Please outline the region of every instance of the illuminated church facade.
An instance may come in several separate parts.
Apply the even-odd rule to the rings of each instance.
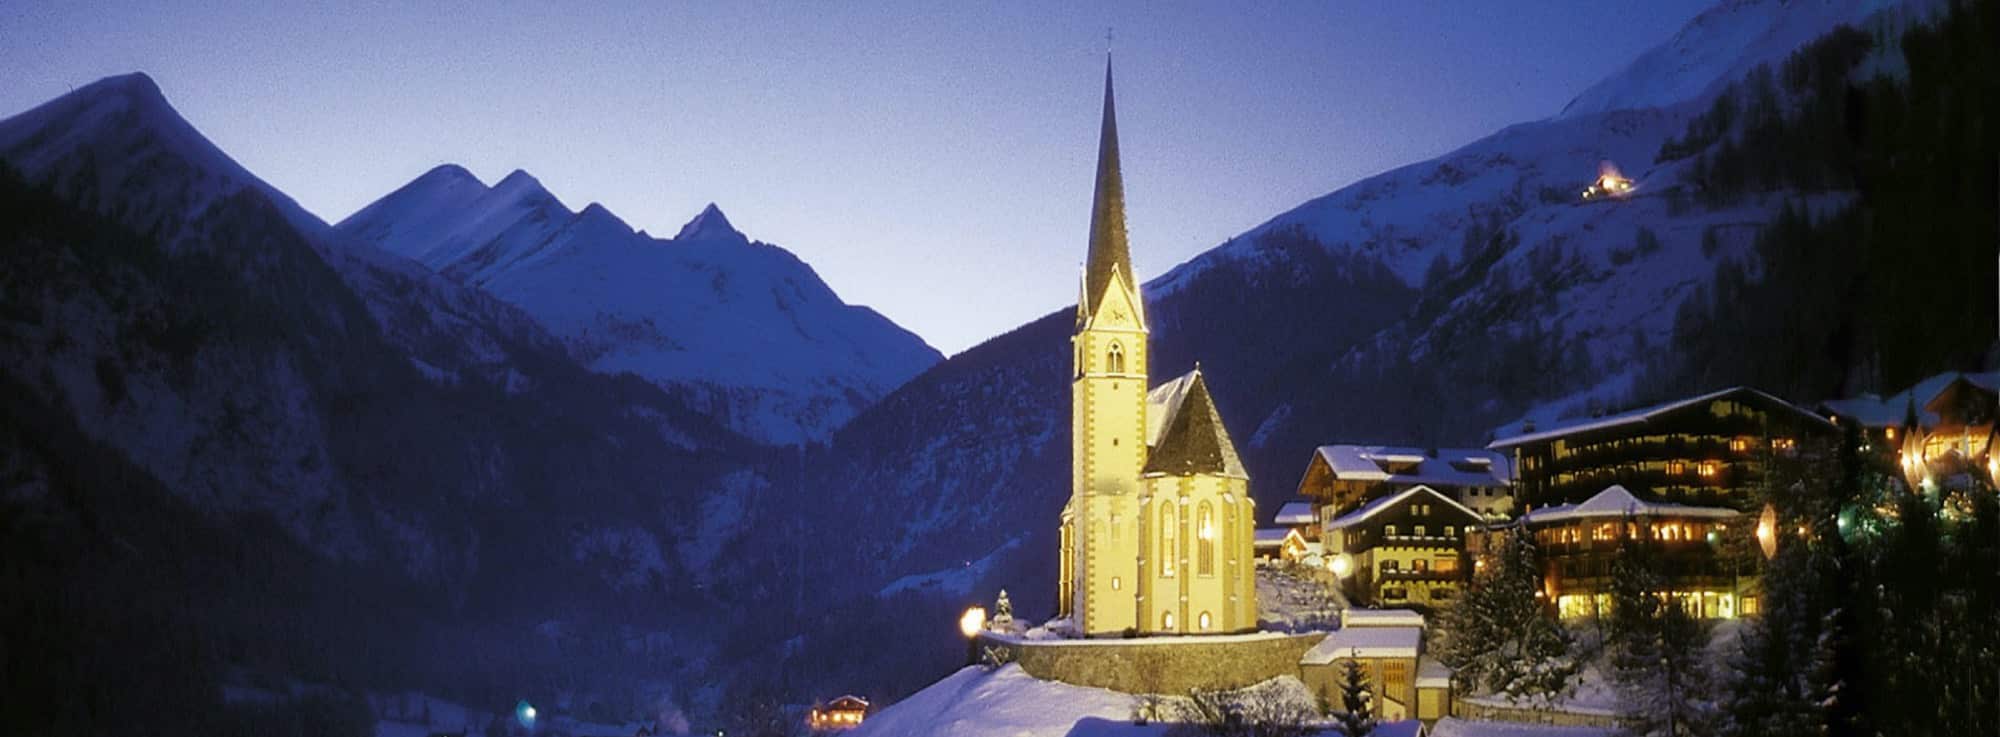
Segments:
[[[1253,564],[1254,504],[1248,493],[1248,476],[1222,421],[1198,364],[1191,372],[1149,389],[1148,320],[1129,259],[1110,66],[1107,62],[1101,135],[1088,252],[1073,334],[1072,490],[1061,516],[1059,613],[1085,635],[1230,633],[1255,630],[1257,611]]]

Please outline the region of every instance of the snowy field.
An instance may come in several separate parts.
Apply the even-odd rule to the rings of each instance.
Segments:
[[[1608,729],[1585,727],[1568,727],[1507,722],[1479,721],[1446,718],[1438,721],[1429,732],[1429,737],[1611,737],[1618,731]]]

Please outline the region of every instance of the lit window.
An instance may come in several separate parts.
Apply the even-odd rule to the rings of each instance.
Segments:
[[[1788,437],[1774,438],[1772,444],[1774,450],[1784,453],[1793,453],[1796,449],[1796,443],[1794,439]]]
[[[1176,574],[1175,563],[1177,551],[1176,543],[1176,531],[1175,504],[1167,503],[1161,505],[1160,557],[1161,561],[1161,576],[1172,577]]]
[[[1731,452],[1744,452],[1748,450],[1749,446],[1749,442],[1746,438],[1732,438],[1729,445]]]
[[[1667,473],[1670,475],[1682,475],[1686,473],[1685,463],[1680,461],[1670,461],[1667,466]]]
[[[1719,475],[1719,464],[1714,461],[1702,461],[1698,467],[1698,475],[1705,478],[1711,478]]]
[[[1426,534],[1426,528],[1422,525],[1417,525],[1414,529],[1414,536],[1419,537],[1424,537]]]
[[[1387,537],[1393,537],[1397,536],[1397,529],[1395,525],[1385,525],[1383,534]]]
[[[1162,629],[1168,631],[1173,630],[1175,626],[1175,620],[1173,612],[1169,611],[1163,613],[1162,620]]]
[[[1203,501],[1199,507],[1197,537],[1198,535],[1197,571],[1199,575],[1213,575],[1215,551],[1213,511],[1209,502]]]
[[[1205,631],[1209,630],[1212,625],[1212,618],[1210,612],[1202,612],[1198,617],[1198,626],[1200,630]]]
[[[1456,528],[1453,526],[1446,526],[1444,529],[1444,536],[1448,538],[1452,538],[1456,536]]]
[[[1107,373],[1125,373],[1125,359],[1122,346],[1114,340],[1110,345],[1107,352]]]
[[[1119,540],[1120,534],[1119,532],[1121,525],[1120,515],[1114,513],[1110,517],[1109,539],[1114,542]]]
[[[1424,559],[1417,559],[1412,562],[1412,571],[1416,573],[1424,573],[1428,571],[1428,561]]]
[[[1121,589],[1122,582],[1120,577],[1113,576],[1111,580],[1111,588],[1115,591]]]
[[[1381,571],[1385,573],[1392,573],[1399,571],[1399,563],[1395,560],[1383,560],[1380,565]]]

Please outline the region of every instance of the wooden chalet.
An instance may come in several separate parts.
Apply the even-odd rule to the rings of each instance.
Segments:
[[[1481,529],[1485,522],[1479,514],[1432,488],[1420,485],[1370,502],[1327,523],[1322,543],[1329,565],[1346,597],[1355,604],[1366,606],[1440,606],[1457,596],[1470,576],[1470,560],[1466,555],[1466,538]]]

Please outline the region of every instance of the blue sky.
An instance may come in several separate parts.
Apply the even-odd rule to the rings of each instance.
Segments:
[[[1512,123],[1550,116],[1581,89],[1668,37],[1709,2],[1109,3],[1040,2],[668,3],[25,3],[0,4],[0,115],[11,115],[104,75],[147,71],[181,112],[242,164],[334,222],[437,164],[460,163],[491,184],[515,168],[530,171],[573,210],[599,201],[637,227],[669,236],[711,200],[744,232],[799,253],[850,303],[869,304],[951,354],[1073,301],[1085,242],[1106,27],[1115,27],[1120,123],[1135,268],[1147,279],[1278,213],[1372,173],[1440,154]]]

